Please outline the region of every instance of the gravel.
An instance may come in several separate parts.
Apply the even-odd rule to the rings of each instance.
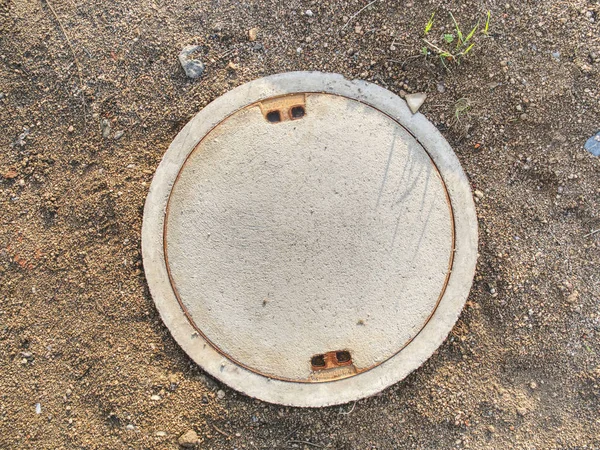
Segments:
[[[311,442],[333,450],[428,448],[467,448],[600,448],[598,413],[600,377],[599,252],[600,229],[600,159],[583,146],[600,125],[600,40],[597,2],[586,0],[539,2],[485,2],[491,11],[490,31],[459,65],[421,54],[423,28],[435,10],[436,27],[453,30],[450,11],[465,29],[485,20],[480,1],[443,2],[428,0],[413,3],[379,0],[354,17],[369,2],[198,2],[183,0],[141,3],[100,0],[93,2],[52,2],[82,68],[83,94],[70,46],[46,2],[0,2],[0,123],[0,305],[0,448],[116,448],[173,449],[184,430],[196,429],[203,449],[316,448],[290,440]],[[455,151],[473,187],[486,195],[477,205],[480,240],[478,267],[469,299],[453,331],[433,357],[402,382],[373,397],[351,405],[313,410],[278,407],[235,394],[219,401],[216,391],[226,388],[196,368],[166,330],[148,292],[140,256],[141,216],[152,176],[170,142],[194,114],[221,95],[251,79],[292,70],[321,70],[373,82],[397,94],[428,93],[419,111],[437,125]],[[193,56],[207,65],[200,79],[188,79],[176,57],[186,44],[202,47]],[[150,393],[170,392],[162,402],[149,401]],[[104,118],[113,128],[104,139],[99,125]],[[260,28],[256,42],[249,42],[249,28]],[[468,110],[456,114],[462,99],[468,99]],[[19,145],[14,142],[27,128],[32,131]],[[125,130],[127,139],[113,140],[116,130]],[[177,390],[169,391],[170,376],[176,376]],[[136,424],[138,432],[125,432],[126,424]],[[21,351],[35,355],[35,361],[21,357]],[[36,416],[34,403],[41,402],[42,414]],[[154,430],[167,431],[167,437],[155,437]],[[522,417],[516,407],[532,411]],[[65,416],[66,401],[74,409]],[[549,52],[560,51],[559,62]]]

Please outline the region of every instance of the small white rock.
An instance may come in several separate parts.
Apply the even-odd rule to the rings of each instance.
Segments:
[[[427,97],[427,93],[416,93],[412,94],[408,94],[404,97],[412,113],[415,115],[423,104]]]
[[[152,395],[151,398],[151,400],[156,401],[158,401],[162,398],[158,395]]]
[[[109,138],[111,131],[111,127],[110,123],[108,119],[102,119],[101,123],[100,124],[101,131],[104,138]]]
[[[309,9],[305,11],[305,15],[309,17],[312,17],[313,15],[313,14],[312,10]]]
[[[475,190],[474,194],[478,199],[482,199],[484,197],[484,193],[480,190]]]
[[[217,397],[220,399],[223,399],[225,396],[225,392],[223,390],[219,390],[217,393]]]

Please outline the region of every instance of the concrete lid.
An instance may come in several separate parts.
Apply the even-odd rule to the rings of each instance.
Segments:
[[[263,400],[296,406],[322,406],[345,402],[370,395],[403,378],[428,358],[450,331],[466,299],[473,276],[477,251],[477,225],[468,183],[452,150],[433,126],[420,114],[412,115],[403,100],[377,86],[331,74],[299,72],[271,76],[240,86],[204,108],[176,137],[157,170],[146,202],[142,240],[145,270],[152,295],[166,325],[183,348],[206,371],[236,389]]]

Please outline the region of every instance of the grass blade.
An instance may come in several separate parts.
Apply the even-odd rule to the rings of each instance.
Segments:
[[[463,44],[463,35],[457,22],[452,13],[450,11],[450,15],[454,23],[458,38],[458,42],[457,47]]]
[[[479,21],[477,24],[471,31],[467,36],[464,42],[466,44],[472,37],[476,31],[479,25]]]
[[[468,52],[474,47],[475,43],[473,43],[463,52],[462,53],[463,56],[467,55]]]
[[[425,35],[427,35],[430,31],[432,28],[434,21],[435,11],[431,16],[425,27],[424,32]]]

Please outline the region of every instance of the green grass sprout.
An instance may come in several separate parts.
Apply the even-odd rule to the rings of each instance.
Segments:
[[[487,37],[488,34],[489,26],[490,22],[491,14],[490,10],[488,10],[487,15],[485,26],[483,32]]]
[[[433,26],[434,22],[435,11],[431,16],[429,20],[425,26],[424,30],[424,34],[427,35],[431,30]]]
[[[432,14],[424,29],[427,38],[422,40],[427,46],[421,49],[421,53],[426,56],[430,54],[429,49],[439,57],[444,67],[448,69],[447,62],[451,62],[456,64],[460,64],[460,60],[471,52],[475,47],[478,42],[478,36],[481,34],[488,35],[490,27],[491,13],[488,9],[486,17],[485,26],[480,31],[480,21],[477,22],[469,32],[465,35],[454,15],[450,12],[449,14],[454,26],[454,33],[444,33],[436,39],[428,36],[433,30],[435,12]]]

